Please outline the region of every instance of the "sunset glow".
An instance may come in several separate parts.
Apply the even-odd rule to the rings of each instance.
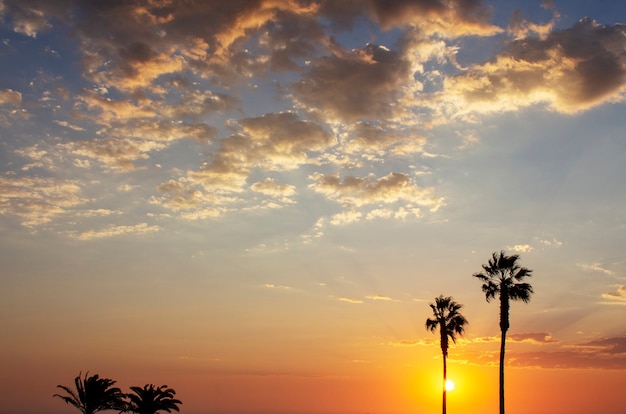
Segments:
[[[512,0],[128,0],[124,1],[0,0],[0,414],[69,414],[77,410],[52,394],[86,372],[114,380],[123,391],[146,384],[173,388],[185,414],[412,414],[441,412],[445,365],[448,413],[495,414],[499,408],[500,298],[487,299],[475,276],[495,251],[519,256],[520,264],[532,270],[530,300],[511,302],[505,361],[506,414],[624,414],[626,361],[626,1]],[[437,323],[426,326],[438,297],[452,297],[468,323],[444,348]]]
[[[455,385],[453,381],[448,379],[445,383],[445,387],[446,391],[451,391],[455,389]]]

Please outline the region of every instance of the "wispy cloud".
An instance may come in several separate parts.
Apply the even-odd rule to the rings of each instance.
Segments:
[[[364,303],[364,301],[359,299],[345,297],[341,297],[337,299],[340,301],[345,302],[353,304],[360,304]]]
[[[602,298],[609,301],[604,303],[626,305],[626,285],[619,285],[616,290],[612,291],[602,294]]]
[[[276,285],[271,283],[267,283],[263,285],[266,288],[270,289],[283,290],[287,291],[289,290],[293,290],[293,288],[289,286],[283,285]]]
[[[613,275],[613,271],[605,267],[600,263],[596,262],[592,263],[586,263],[578,264],[579,267],[586,271],[596,272],[603,273],[607,275]]]
[[[516,352],[512,354],[508,364],[514,366],[552,368],[604,369],[626,369],[626,336],[599,339],[575,345],[564,347],[557,351],[533,352]]]
[[[158,232],[161,228],[159,226],[149,225],[146,223],[140,223],[135,225],[109,226],[101,230],[92,230],[75,233],[70,233],[70,237],[80,240],[89,240],[107,238],[131,234],[142,235]]]
[[[507,336],[507,342],[514,342],[540,344],[546,344],[557,343],[558,341],[553,338],[551,334],[547,333],[509,333]],[[501,340],[500,335],[497,335],[489,337],[480,337],[469,340],[474,343],[485,343],[500,342]]]
[[[365,297],[366,299],[374,301],[380,301],[397,302],[398,300],[392,298],[387,296],[381,295],[369,295]]]

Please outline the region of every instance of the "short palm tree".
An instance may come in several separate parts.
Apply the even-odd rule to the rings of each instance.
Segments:
[[[128,394],[129,401],[126,410],[137,414],[155,414],[159,411],[167,411],[165,412],[179,411],[178,405],[182,405],[182,402],[173,396],[177,393],[172,389],[167,387],[167,385],[156,387],[152,384],[146,384],[143,388],[137,386],[129,387],[134,394]]]
[[[500,414],[505,414],[504,397],[504,369],[506,334],[510,326],[509,317],[510,301],[520,300],[526,303],[529,302],[534,288],[528,283],[522,281],[526,278],[531,277],[532,270],[518,266],[519,255],[506,256],[503,250],[498,254],[494,252],[487,265],[482,265],[483,271],[472,275],[483,282],[482,289],[485,294],[487,302],[498,296],[500,304],[500,321],[501,337],[500,360],[499,389],[499,400]]]
[[[433,317],[426,320],[426,327],[429,331],[434,332],[439,328],[440,334],[440,343],[443,356],[443,388],[442,413],[446,414],[446,401],[447,361],[449,342],[450,338],[456,344],[457,335],[462,335],[468,322],[460,312],[462,305],[454,301],[452,297],[445,297],[441,295],[435,299],[435,303],[430,304],[433,313]]]
[[[106,378],[101,378],[97,375],[89,376],[88,371],[82,379],[80,374],[74,379],[76,391],[70,388],[59,384],[57,387],[63,390],[67,395],[54,394],[53,397],[59,397],[68,404],[74,406],[83,414],[92,414],[100,411],[109,410],[122,410],[124,407],[123,399],[124,395],[119,388],[113,386],[116,381]]]

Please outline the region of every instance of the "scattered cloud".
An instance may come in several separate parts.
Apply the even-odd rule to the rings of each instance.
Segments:
[[[612,291],[602,294],[602,298],[610,301],[605,303],[609,303],[614,304],[626,305],[626,285],[619,285],[616,290]]]
[[[291,196],[295,194],[295,187],[292,185],[282,184],[284,185],[279,185],[274,179],[270,178],[265,179],[254,183],[250,186],[252,190],[263,194],[272,196],[281,197],[287,197]]]
[[[281,285],[277,285],[269,283],[267,283],[263,285],[264,287],[269,289],[284,290],[292,290],[293,288],[289,286]]]
[[[518,253],[526,253],[531,252],[535,248],[528,244],[517,244],[519,245],[507,246],[507,250],[511,250]]]
[[[579,264],[577,265],[586,271],[596,272],[603,273],[607,275],[611,275],[615,274],[611,270],[604,267],[601,263],[595,262],[593,263],[583,264]]]
[[[398,300],[392,298],[387,296],[379,295],[369,295],[365,298],[374,301],[388,301],[397,302]]]
[[[109,226],[101,230],[92,230],[81,232],[75,232],[70,234],[70,237],[79,240],[89,240],[107,238],[131,234],[138,235],[143,235],[158,232],[161,228],[158,226],[151,226],[146,223],[140,223],[135,225]]]
[[[427,346],[438,345],[438,342],[436,340],[429,338],[425,338],[417,341],[411,341],[405,340],[393,342],[390,342],[389,345],[393,347],[406,347],[423,346]]]
[[[518,342],[538,344],[542,344],[557,343],[558,341],[553,338],[550,333],[508,333],[507,336],[507,342]],[[490,337],[480,337],[472,339],[471,342],[476,343],[484,343],[501,342],[501,335],[495,335]]]
[[[423,188],[415,185],[407,174],[393,173],[377,179],[372,174],[363,178],[351,176],[347,176],[342,180],[338,174],[327,175],[320,173],[316,173],[309,177],[313,182],[310,187],[329,198],[344,205],[359,207],[370,204],[403,202],[429,207],[431,211],[435,211],[443,205],[444,201],[442,197],[435,197],[433,188]]]
[[[511,339],[510,340],[514,342],[526,342],[538,344],[554,343],[559,342],[553,338],[550,333],[524,333],[514,334],[516,333],[507,335],[507,340]]]
[[[90,201],[83,194],[83,190],[77,181],[29,176],[18,177],[14,176],[0,177],[0,214],[17,216],[23,225],[30,227],[42,225],[50,222],[54,219],[70,212],[75,208]]]
[[[555,238],[552,238],[552,240],[549,240],[545,239],[539,240],[540,243],[548,247],[560,247],[564,244],[563,243]]]
[[[340,301],[349,303],[354,304],[360,304],[364,303],[363,300],[351,298],[344,297],[340,297],[338,300]]]
[[[626,336],[601,339],[565,347],[564,345],[559,351],[545,352],[512,352],[511,357],[508,362],[509,366],[528,367],[557,368],[596,369],[617,369],[621,370],[626,369]]]
[[[20,107],[22,102],[22,93],[18,92],[11,89],[4,89],[0,91],[0,105],[10,105],[16,107]]]

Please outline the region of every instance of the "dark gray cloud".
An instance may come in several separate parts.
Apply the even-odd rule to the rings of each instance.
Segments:
[[[409,62],[397,53],[382,46],[370,44],[361,49],[349,51],[338,48],[333,55],[322,57],[312,62],[310,70],[292,88],[296,95],[296,100],[308,110],[317,113],[320,117],[330,119],[341,119],[349,121],[377,118],[391,118],[394,113],[393,104],[400,98],[401,87],[408,82],[412,82]]]

